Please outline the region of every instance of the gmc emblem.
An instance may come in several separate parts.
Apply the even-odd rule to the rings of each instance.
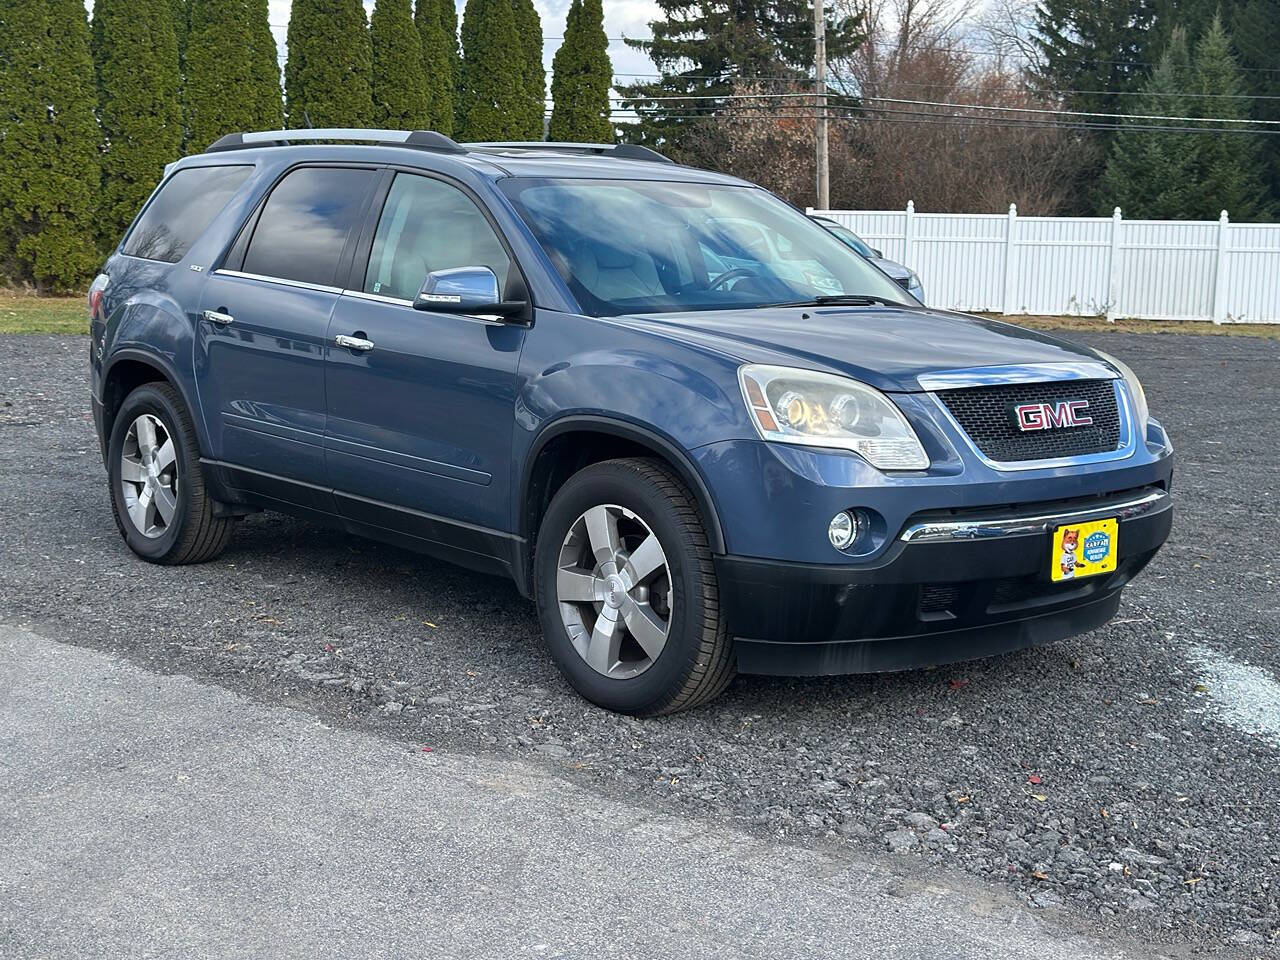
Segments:
[[[1085,412],[1089,405],[1087,399],[1052,403],[1032,403],[1013,406],[1014,422],[1018,429],[1024,432],[1092,425],[1093,419]]]

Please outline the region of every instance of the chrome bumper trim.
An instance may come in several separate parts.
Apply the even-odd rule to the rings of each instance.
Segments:
[[[998,538],[1046,533],[1063,524],[1109,517],[1127,520],[1163,509],[1170,495],[1165,491],[1155,490],[1138,498],[1109,503],[1103,502],[1087,508],[1048,514],[999,518],[919,522],[906,527],[900,535],[899,540],[916,543]]]

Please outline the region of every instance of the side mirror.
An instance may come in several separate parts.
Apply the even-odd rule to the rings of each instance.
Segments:
[[[427,311],[470,314],[488,314],[507,317],[522,313],[528,305],[523,301],[502,301],[497,278],[493,270],[486,266],[467,266],[434,271],[428,274],[413,304],[415,309]]]
[[[879,259],[883,259],[884,255],[882,251],[875,248],[871,248],[871,251],[875,258]]]

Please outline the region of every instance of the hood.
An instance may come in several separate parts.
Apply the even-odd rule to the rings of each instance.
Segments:
[[[882,258],[872,258],[868,261],[897,282],[908,279],[911,274],[910,269],[895,261]]]
[[[916,377],[926,373],[1010,364],[1057,363],[1097,359],[1091,350],[1003,322],[925,308],[832,306],[717,310],[615,317],[613,322],[691,342],[747,363],[764,363],[802,367],[853,377],[884,391],[909,392],[922,390]]]

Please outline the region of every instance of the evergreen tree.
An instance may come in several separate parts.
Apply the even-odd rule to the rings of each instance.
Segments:
[[[376,0],[370,23],[372,50],[372,88],[375,125],[392,129],[419,129],[430,125],[430,107],[420,35],[414,23],[411,0]]]
[[[527,128],[528,105],[522,81],[524,53],[519,39],[511,0],[467,0],[462,27],[463,51],[459,133],[466,139],[472,141],[515,140],[523,137]]]
[[[99,135],[95,118],[89,34],[84,7],[80,0],[7,0],[0,11],[0,123],[4,124],[0,147],[0,246],[11,278],[34,282],[40,291],[75,288],[91,271],[99,259],[94,242],[94,203],[99,171],[98,151]]]
[[[608,53],[608,41],[604,30],[602,0],[572,0],[567,16],[564,39],[554,58],[551,88],[553,104],[548,136],[551,140],[569,142],[613,142],[615,134],[611,118],[609,93],[612,81],[612,66]]]
[[[1231,23],[1231,34],[1242,71],[1241,79],[1248,94],[1255,97],[1251,117],[1255,119],[1280,121],[1280,70],[1276,69],[1276,51],[1280,49],[1280,12],[1276,0],[1248,0],[1236,7]],[[1260,174],[1272,209],[1280,208],[1280,136],[1259,137]]]
[[[289,127],[368,127],[374,115],[372,93],[372,49],[364,9],[360,0],[293,0],[287,36],[288,57],[285,68],[285,83]]]
[[[523,52],[522,86],[526,99],[525,120],[521,139],[542,141],[545,110],[546,82],[545,69],[543,63],[543,36],[540,18],[532,0],[512,0],[517,32]]]
[[[422,50],[427,101],[428,128],[450,136],[453,130],[453,112],[454,72],[453,52],[456,48],[456,36],[451,40],[446,34],[441,15],[441,1],[452,9],[452,0],[418,0],[414,12],[414,18],[418,29]]]
[[[102,158],[102,186],[99,192],[99,221],[104,241],[114,246],[162,176],[165,165],[179,156],[183,140],[177,45],[172,23],[171,0],[95,0],[92,27],[92,44],[102,132],[106,150]]]
[[[812,3],[808,0],[656,0],[663,17],[650,23],[652,40],[627,40],[628,45],[646,52],[660,71],[659,81],[637,83],[620,88],[625,104],[640,113],[641,122],[627,130],[633,140],[680,153],[680,139],[697,121],[693,114],[712,115],[721,109],[736,80],[791,81],[811,75],[814,55]],[[829,19],[826,32],[828,60],[847,58],[862,42],[861,26],[857,18]],[[686,97],[692,99],[663,101],[660,97]],[[704,162],[714,159],[689,157]]]
[[[452,100],[454,113],[453,130],[461,129],[461,123],[463,96],[462,87],[462,55],[459,37],[459,20],[455,0],[435,0],[438,5],[441,28],[445,36],[445,42],[450,62],[453,85]]]
[[[185,78],[185,52],[188,32],[189,14],[189,5],[188,0],[170,0],[171,18],[177,45],[180,77]]]
[[[245,55],[252,44],[245,0],[190,0],[183,108],[189,151],[198,153],[224,134],[255,129],[259,94],[255,79],[253,57]]]
[[[269,9],[268,0],[247,0],[246,14],[248,19],[249,45],[249,54],[254,91],[254,103],[252,129],[281,129],[284,125],[283,101],[278,50],[269,23]]]
[[[1099,213],[1107,216],[1116,205],[1130,218],[1159,219],[1185,218],[1195,190],[1197,140],[1201,134],[1142,130],[1125,131],[1116,134],[1097,193]],[[1186,116],[1192,108],[1185,93],[1192,85],[1192,70],[1185,32],[1176,28],[1156,69],[1143,88],[1143,96],[1136,98],[1130,112],[1141,115]],[[1154,121],[1129,121],[1126,126],[1150,127]]]
[[[1261,167],[1256,137],[1248,133],[1215,132],[1197,135],[1195,162],[1195,190],[1184,215],[1189,218],[1215,219],[1224,208],[1234,220],[1248,220],[1267,212],[1259,175]],[[1198,99],[1194,115],[1236,119],[1246,118],[1249,114],[1248,102],[1233,98],[1241,94],[1243,89],[1239,68],[1232,53],[1230,42],[1220,18],[1216,17],[1196,47],[1192,76],[1191,92],[1205,96]]]
[[[1036,9],[1036,34],[1033,40],[1042,60],[1032,78],[1047,97],[1058,97],[1058,91],[1069,91],[1060,97],[1067,109],[1096,112],[1126,112],[1123,102],[1133,99],[1123,94],[1139,89],[1149,72],[1146,64],[1159,57],[1160,41],[1153,54],[1148,45],[1156,22],[1157,0],[1128,0],[1119,4],[1106,0],[1041,0]]]

